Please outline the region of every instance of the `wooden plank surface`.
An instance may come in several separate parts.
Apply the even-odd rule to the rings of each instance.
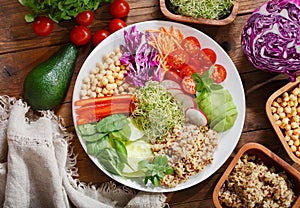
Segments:
[[[242,134],[238,144],[231,156],[221,168],[214,174],[206,180],[190,188],[180,191],[172,193],[167,193],[169,206],[176,208],[197,207],[213,207],[212,200],[212,192],[215,185],[232,158],[242,145],[251,141],[260,143],[266,146],[299,170],[299,166],[293,163],[288,157],[280,143],[266,116],[265,109],[265,103],[269,96],[280,87],[287,83],[287,79],[274,81],[255,90],[255,86],[264,83],[275,75],[258,70],[250,65],[243,53],[240,45],[242,29],[254,9],[266,1],[260,0],[256,1],[240,0],[238,16],[233,23],[225,26],[208,26],[187,24],[207,34],[219,43],[229,55],[235,64],[240,74],[246,94],[246,118]],[[38,37],[32,31],[31,24],[24,22],[24,15],[29,11],[20,5],[17,0],[0,0],[0,35],[0,93],[15,97],[22,97],[23,86],[23,82],[28,72],[35,66],[49,57],[63,45],[69,41],[69,32],[75,24],[74,20],[63,22],[54,26],[54,30],[48,37]],[[128,0],[131,8],[129,15],[125,20],[128,25],[139,22],[150,20],[167,20],[160,11],[158,0]],[[79,179],[85,182],[92,182],[98,184],[111,179],[98,169],[88,157],[77,138],[75,137],[73,143],[74,151],[78,154],[78,158],[77,166],[79,170]],[[93,48],[91,44],[80,48],[75,70],[68,93],[63,103],[55,109],[56,114],[63,118],[69,131],[75,133],[73,124],[71,108],[72,96],[74,84],[78,73],[84,61]],[[112,17],[109,13],[109,4],[103,4],[95,13],[95,20],[91,27],[92,33],[99,29],[107,28],[108,24]]]

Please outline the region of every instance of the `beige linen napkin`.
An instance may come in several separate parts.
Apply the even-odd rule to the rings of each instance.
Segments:
[[[28,106],[21,99],[17,100],[8,96],[0,96],[0,205],[4,207],[57,207],[62,208],[71,206],[71,204],[77,207],[126,207],[130,208],[149,207],[164,207],[166,198],[163,194],[154,194],[143,192],[136,193],[134,190],[124,186],[118,186],[113,182],[104,183],[99,187],[82,183],[76,177],[78,174],[76,166],[76,158],[69,144],[73,138],[72,134],[67,132],[63,125],[63,120],[55,116],[53,112],[49,111],[41,111],[41,116],[34,115]]]

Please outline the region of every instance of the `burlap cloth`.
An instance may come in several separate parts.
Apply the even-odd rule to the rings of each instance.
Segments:
[[[63,120],[59,118],[51,111],[40,111],[41,116],[36,116],[29,107],[20,99],[13,98],[8,96],[0,96],[0,202],[0,206],[13,208],[26,207],[30,207],[34,208],[39,207],[57,207],[61,208],[74,206],[91,208],[96,207],[104,208],[109,207],[134,207],[157,208],[166,206],[165,202],[166,198],[164,194],[158,194],[142,192],[138,192],[125,186],[117,185],[113,182],[104,183],[97,187],[94,185],[80,182],[77,178],[78,174],[76,166],[76,157],[70,145],[73,138],[73,134],[67,132],[63,124]]]

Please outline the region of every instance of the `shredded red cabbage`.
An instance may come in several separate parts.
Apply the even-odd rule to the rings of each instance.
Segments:
[[[149,35],[148,33],[144,33],[137,30],[135,25],[133,26],[130,31],[131,32],[125,31],[124,32],[125,45],[121,45],[121,47],[123,54],[120,60],[122,64],[127,64],[129,67],[129,72],[125,76],[126,82],[136,87],[144,86],[147,81],[152,80],[159,81],[161,80],[162,70],[157,59],[157,50],[147,42]]]
[[[243,29],[241,42],[242,48],[248,59],[256,68],[268,71],[282,73],[287,73],[289,76],[291,81],[295,81],[296,74],[300,69],[300,0],[274,0],[265,3],[260,7],[255,10],[247,22]]]

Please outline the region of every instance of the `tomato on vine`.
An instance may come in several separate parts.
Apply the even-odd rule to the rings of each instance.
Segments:
[[[52,20],[48,17],[44,16],[38,16],[34,21],[32,26],[33,28],[34,33],[35,33],[40,36],[46,36],[50,34],[52,32],[54,24]]]

